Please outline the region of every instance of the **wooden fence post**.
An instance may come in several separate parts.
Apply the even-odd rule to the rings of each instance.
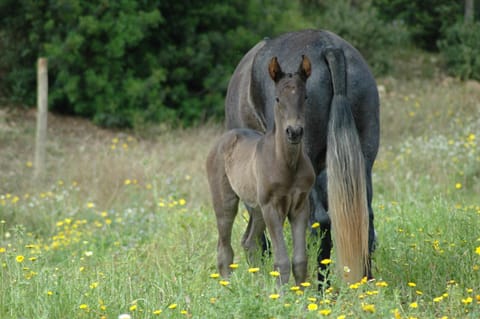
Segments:
[[[39,58],[37,68],[37,116],[36,139],[35,149],[34,168],[34,178],[37,179],[44,175],[46,152],[47,128],[48,102],[48,63],[46,58]]]

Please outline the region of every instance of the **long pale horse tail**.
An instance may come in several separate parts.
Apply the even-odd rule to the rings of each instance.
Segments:
[[[331,221],[336,259],[337,268],[344,282],[353,283],[360,281],[364,276],[369,262],[368,237],[368,208],[367,201],[366,168],[359,137],[355,124],[351,107],[346,95],[346,68],[344,52],[340,49],[329,49],[324,53],[330,70],[333,87],[333,93],[328,125],[326,164],[327,168],[328,210]]]

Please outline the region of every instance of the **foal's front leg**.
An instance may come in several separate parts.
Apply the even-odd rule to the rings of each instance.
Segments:
[[[263,206],[262,211],[264,219],[266,225],[271,238],[274,256],[274,268],[279,270],[280,274],[280,284],[284,284],[288,283],[291,269],[288,255],[283,232],[283,226],[286,216],[286,215],[280,213],[270,204]]]
[[[298,285],[306,280],[307,268],[306,239],[306,229],[308,224],[309,214],[309,205],[308,198],[306,198],[303,205],[299,209],[298,211],[293,212],[293,214],[289,215],[289,219],[291,226],[293,245],[292,267],[295,280],[296,284]]]

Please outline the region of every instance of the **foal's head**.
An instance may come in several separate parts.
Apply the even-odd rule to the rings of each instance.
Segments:
[[[306,81],[311,73],[311,64],[309,60],[306,56],[302,56],[302,60],[296,73],[284,73],[281,68],[278,62],[277,57],[273,57],[269,65],[269,72],[270,76],[275,83],[276,104],[274,109],[275,111],[275,122],[276,130],[282,130],[286,135],[288,143],[295,144],[300,143],[303,135],[305,119],[304,117],[306,94]]]

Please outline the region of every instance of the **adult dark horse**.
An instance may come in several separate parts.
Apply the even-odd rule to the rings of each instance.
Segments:
[[[298,56],[307,55],[312,62],[312,71],[308,82],[305,115],[306,122],[303,143],[317,176],[310,198],[312,204],[311,223],[321,223],[317,233],[323,235],[318,257],[319,267],[325,268],[319,261],[330,258],[332,245],[331,232],[332,220],[337,265],[345,282],[356,282],[364,276],[371,277],[371,256],[374,246],[375,234],[373,221],[374,217],[371,205],[373,193],[372,188],[372,167],[379,147],[379,98],[375,80],[365,61],[357,50],[339,36],[327,31],[306,30],[285,34],[273,39],[266,39],[254,46],[240,61],[229,83],[226,100],[226,129],[249,128],[264,132],[272,128],[274,121],[275,89],[266,69],[271,57],[276,56],[286,72],[294,72],[298,64]],[[340,89],[337,95],[345,95],[340,104],[334,100],[334,81]],[[368,216],[368,222],[364,224],[362,216]],[[323,280],[323,272],[319,272],[319,280]],[[330,110],[338,107],[336,113]]]

